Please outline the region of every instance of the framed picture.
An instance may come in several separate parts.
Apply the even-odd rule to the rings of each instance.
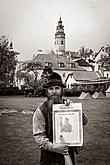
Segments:
[[[53,107],[53,142],[56,143],[65,143],[69,145],[70,146],[82,146],[83,144],[83,132],[82,115],[82,104],[80,103],[71,103],[67,106],[64,104],[54,104]]]

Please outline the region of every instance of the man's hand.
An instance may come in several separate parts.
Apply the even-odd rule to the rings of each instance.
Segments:
[[[71,102],[70,99],[68,99],[64,101],[64,104],[67,106],[69,106]]]
[[[59,153],[62,154],[68,154],[68,145],[66,144],[53,144],[51,150],[53,152]]]

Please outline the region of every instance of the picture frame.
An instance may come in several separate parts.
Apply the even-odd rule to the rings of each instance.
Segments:
[[[56,143],[65,143],[69,145],[67,146],[82,146],[83,144],[83,132],[82,115],[82,103],[71,103],[67,106],[64,104],[54,104],[52,109],[53,111],[53,142]]]

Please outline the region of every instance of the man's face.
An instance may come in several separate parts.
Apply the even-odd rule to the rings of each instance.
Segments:
[[[62,97],[62,88],[61,87],[56,85],[57,86],[51,86],[47,88],[47,96],[49,100],[53,100],[53,103],[60,103],[60,101]]]

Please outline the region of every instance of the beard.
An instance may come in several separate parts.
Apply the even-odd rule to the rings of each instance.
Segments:
[[[56,94],[53,95],[48,99],[51,100],[53,101],[53,104],[57,104],[61,103],[62,99],[62,97]]]
[[[54,95],[48,95],[47,97],[49,102],[50,101],[54,103],[52,104],[58,104],[62,103],[62,95],[58,95],[57,93],[52,94]]]
[[[47,97],[48,103],[48,109],[52,110],[52,105],[55,104],[61,104],[62,102],[62,95],[54,94],[52,95]]]

